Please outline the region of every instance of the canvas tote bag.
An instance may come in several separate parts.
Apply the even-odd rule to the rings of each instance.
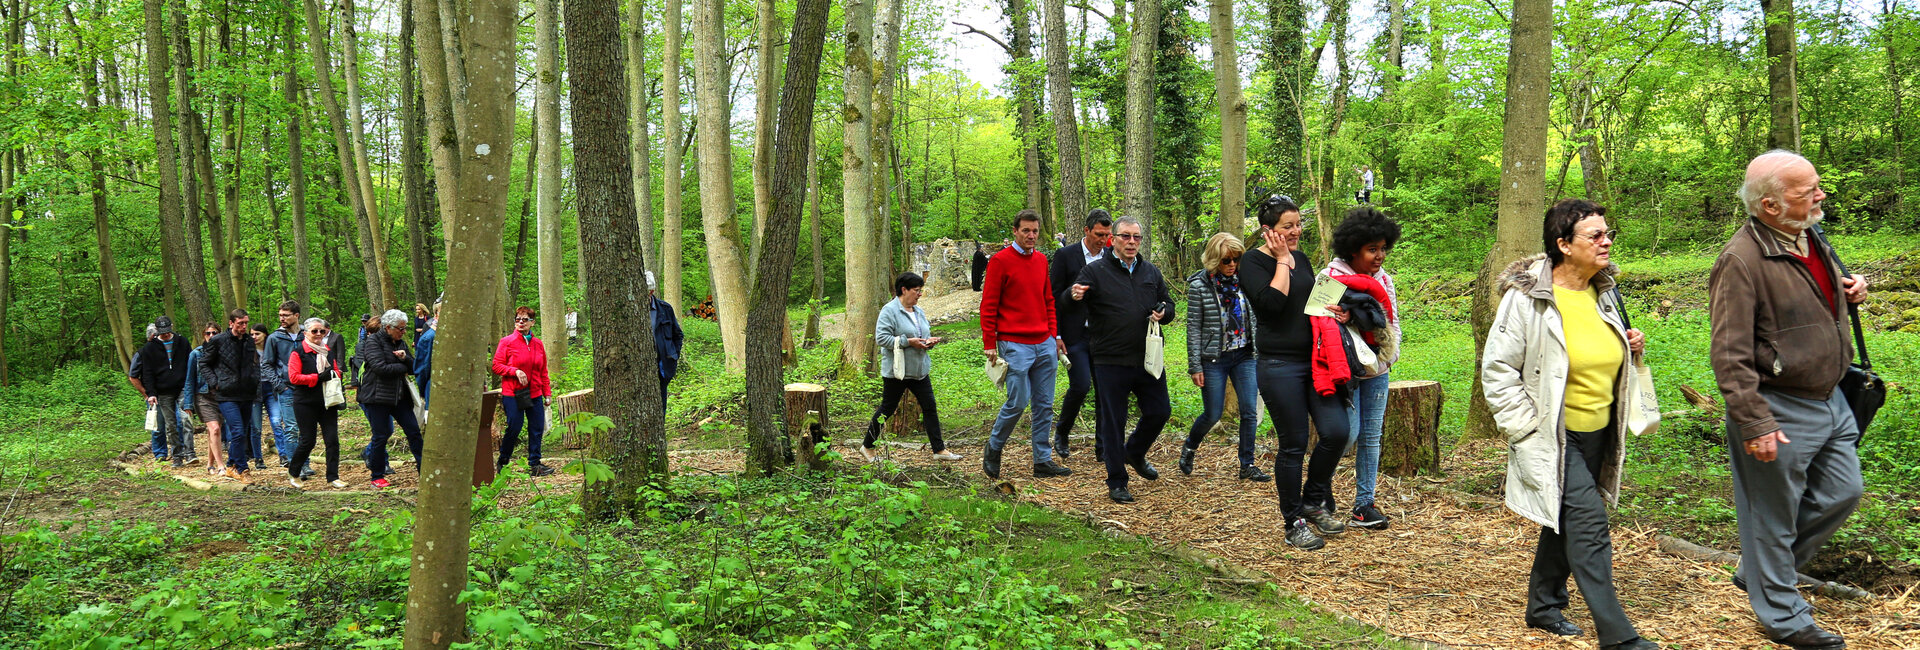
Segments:
[[[1626,403],[1621,413],[1627,430],[1638,436],[1656,432],[1661,416],[1650,369],[1645,361],[1643,353],[1630,353],[1631,363],[1627,377]],[[1617,283],[1612,291],[1624,329],[1632,330]]]
[[[1157,379],[1163,376],[1165,365],[1164,340],[1159,322],[1155,321],[1150,323],[1145,341],[1145,346],[1144,368],[1149,375]]]

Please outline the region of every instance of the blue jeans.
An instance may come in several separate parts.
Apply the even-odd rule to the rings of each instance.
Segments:
[[[273,438],[275,450],[283,465],[294,456],[299,446],[299,438],[297,418],[293,406],[293,391],[290,389],[272,392],[268,398],[270,430]],[[309,468],[304,464],[299,468],[303,473]]]
[[[217,402],[222,418],[224,427],[223,432],[228,448],[228,465],[239,471],[247,471],[249,467],[247,463],[249,458],[255,455],[258,432],[256,415],[257,409],[255,402],[224,402]]]
[[[1331,508],[1333,501],[1330,483],[1346,445],[1349,428],[1346,410],[1338,396],[1320,396],[1313,386],[1310,362],[1263,358],[1258,361],[1259,390],[1278,438],[1274,478],[1284,520],[1289,523],[1302,518],[1307,507]],[[1309,455],[1309,416],[1315,424],[1320,437]]]
[[[392,471],[388,463],[388,442],[393,432],[395,424],[398,424],[406,438],[418,472],[422,444],[421,433],[410,403],[397,405],[362,404],[362,411],[370,418],[371,438],[367,451],[367,465],[372,479],[380,479]]]
[[[170,456],[170,451],[190,460],[196,457],[191,433],[185,426],[185,420],[177,405],[178,395],[170,397],[162,395],[158,397],[157,404],[153,407],[161,412],[158,418],[159,428],[150,432],[151,436],[150,446],[156,460],[167,460]],[[171,413],[171,425],[168,417]]]
[[[423,409],[430,409],[430,377],[423,375],[418,377],[418,384],[421,395]]]
[[[1348,409],[1349,429],[1349,445],[1357,445],[1355,464],[1356,478],[1356,495],[1353,507],[1357,507],[1374,504],[1377,475],[1380,462],[1381,440],[1389,383],[1388,374],[1384,373],[1376,377],[1349,382],[1353,405]]]
[[[997,353],[1008,365],[1006,380],[1007,398],[993,425],[988,443],[990,450],[998,451],[1004,447],[1021,414],[1031,406],[1031,443],[1035,465],[1050,462],[1052,453],[1050,442],[1053,420],[1053,409],[1057,364],[1055,344],[1050,340],[1039,344],[1022,344],[1003,341],[997,342]]]
[[[503,396],[501,402],[507,419],[506,428],[500,447],[500,453],[496,465],[503,467],[509,463],[515,448],[518,444],[523,418],[528,425],[528,453],[529,467],[541,465],[541,444],[547,428],[545,405],[546,397],[533,399],[531,408],[523,410],[518,405],[518,401],[514,396]]]
[[[1185,442],[1185,448],[1197,448],[1209,430],[1222,419],[1227,381],[1230,379],[1236,392],[1239,411],[1239,462],[1242,467],[1253,465],[1254,459],[1253,449],[1258,425],[1257,411],[1258,407],[1257,363],[1249,347],[1224,352],[1216,361],[1201,361],[1201,367],[1204,383],[1202,387],[1203,413],[1193,423]]]

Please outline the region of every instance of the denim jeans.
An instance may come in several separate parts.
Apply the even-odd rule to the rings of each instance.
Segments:
[[[256,402],[217,402],[222,417],[228,449],[228,465],[239,471],[247,471],[249,467],[247,463],[249,458],[254,456],[258,433],[256,416],[257,412]]]
[[[1375,503],[1375,490],[1380,459],[1381,441],[1389,384],[1388,373],[1383,373],[1376,377],[1353,380],[1349,385],[1353,404],[1348,408],[1349,428],[1349,446],[1357,445],[1355,462],[1356,480],[1356,493],[1353,508]]]
[[[1095,367],[1096,397],[1099,403],[1096,436],[1103,440],[1104,464],[1107,471],[1106,484],[1109,488],[1124,488],[1128,485],[1127,463],[1143,460],[1163,429],[1171,414],[1169,395],[1165,376],[1153,377],[1140,366],[1101,365]],[[1130,398],[1137,398],[1140,415],[1130,436],[1125,430]]]
[[[1327,507],[1333,502],[1330,483],[1346,444],[1349,427],[1344,406],[1338,396],[1321,396],[1313,387],[1310,362],[1263,358],[1258,361],[1260,391],[1278,438],[1274,478],[1283,516],[1288,523],[1303,517],[1306,506]],[[1314,422],[1320,437],[1308,460],[1309,416]],[[1304,483],[1302,478],[1303,460],[1305,464]]]
[[[423,408],[430,409],[430,377],[421,375],[418,379],[418,384],[421,395]]]
[[[1185,448],[1197,448],[1207,433],[1223,416],[1226,387],[1229,378],[1236,392],[1239,411],[1239,463],[1243,468],[1254,463],[1253,449],[1258,421],[1257,361],[1248,347],[1224,352],[1217,361],[1201,361],[1203,414],[1194,421],[1185,442]]]
[[[1053,405],[1057,367],[1055,343],[1050,340],[1036,344],[1023,344],[1001,341],[996,343],[998,355],[1008,364],[1006,379],[1007,399],[994,422],[988,443],[990,450],[998,451],[1004,447],[1021,414],[1031,406],[1031,441],[1034,465],[1050,462],[1052,453],[1050,442],[1053,422]]]
[[[362,404],[362,411],[370,418],[371,438],[367,453],[367,465],[372,479],[380,479],[392,471],[388,462],[388,442],[397,423],[406,437],[410,451],[414,458],[416,472],[418,472],[423,439],[410,402],[397,405]]]
[[[1068,370],[1068,387],[1056,417],[1055,447],[1065,452],[1068,448],[1068,438],[1081,410],[1093,388],[1093,368],[1089,341],[1067,344],[1067,355],[1072,364]],[[1095,448],[1099,450],[1101,444],[1096,435]],[[1094,404],[1097,427],[1097,400]]]
[[[293,403],[293,391],[289,389],[272,392],[270,399],[271,428],[276,454],[284,465],[294,456],[299,446],[298,418]],[[299,468],[303,474],[310,468],[305,462]]]
[[[531,408],[523,410],[518,406],[517,399],[512,396],[504,396],[501,402],[507,419],[505,432],[500,445],[500,454],[495,465],[504,466],[508,464],[518,443],[523,420],[528,424],[528,453],[529,467],[541,465],[541,445],[547,426],[545,405],[546,397],[533,399]]]

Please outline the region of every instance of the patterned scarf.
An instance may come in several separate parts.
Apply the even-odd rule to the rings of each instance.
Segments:
[[[1226,318],[1225,329],[1230,339],[1244,338],[1245,323],[1240,289],[1236,275],[1226,276],[1217,274],[1210,274],[1210,278],[1217,291]]]

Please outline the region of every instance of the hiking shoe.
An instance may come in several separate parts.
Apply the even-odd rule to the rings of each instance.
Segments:
[[[1352,512],[1353,516],[1348,525],[1361,528],[1374,529],[1388,529],[1390,519],[1379,511],[1374,505],[1368,504],[1354,508]]]
[[[1266,482],[1271,480],[1271,476],[1265,473],[1258,467],[1251,464],[1242,466],[1240,471],[1239,478],[1245,480],[1256,482]]]
[[[1117,503],[1126,504],[1134,503],[1135,499],[1130,493],[1126,487],[1117,487],[1109,489],[1109,496],[1111,500]]]
[[[1157,480],[1159,474],[1149,461],[1143,458],[1136,462],[1128,463],[1142,479],[1150,480]]]
[[[1308,506],[1303,510],[1304,518],[1312,523],[1321,535],[1336,535],[1342,533],[1346,530],[1346,523],[1339,518],[1332,515],[1326,509],[1319,506]]]
[[[1194,455],[1196,450],[1191,447],[1183,447],[1181,451],[1178,466],[1179,471],[1184,475],[1191,475],[1193,466]]]
[[[1038,478],[1064,477],[1072,474],[1072,470],[1062,465],[1056,460],[1050,460],[1045,463],[1038,463],[1033,466],[1033,477]]]
[[[232,467],[226,467],[221,474],[222,477],[230,480],[239,481],[243,480],[243,476]]]
[[[948,450],[942,450],[942,451],[935,453],[932,457],[937,460],[946,461],[951,461],[962,460],[961,456]]]
[[[337,479],[330,482],[330,485],[335,488],[342,489],[349,487],[349,484],[343,480],[337,480]]]
[[[554,469],[543,464],[531,465],[529,471],[529,476],[540,477],[548,476],[555,473]]]
[[[391,484],[384,478],[377,478],[370,481],[370,485],[377,488],[388,488]]]
[[[304,490],[304,486],[300,478],[294,477],[289,477],[289,482],[293,488],[298,489]]]
[[[1000,476],[1000,463],[1002,450],[989,447],[983,457],[983,472],[991,478],[998,479]]]
[[[180,469],[185,467],[186,463],[184,457],[174,457],[171,461],[171,467],[174,469]]]
[[[1290,546],[1306,550],[1319,550],[1325,546],[1325,539],[1315,532],[1305,519],[1296,519],[1294,523],[1287,527],[1285,538],[1286,543]]]

